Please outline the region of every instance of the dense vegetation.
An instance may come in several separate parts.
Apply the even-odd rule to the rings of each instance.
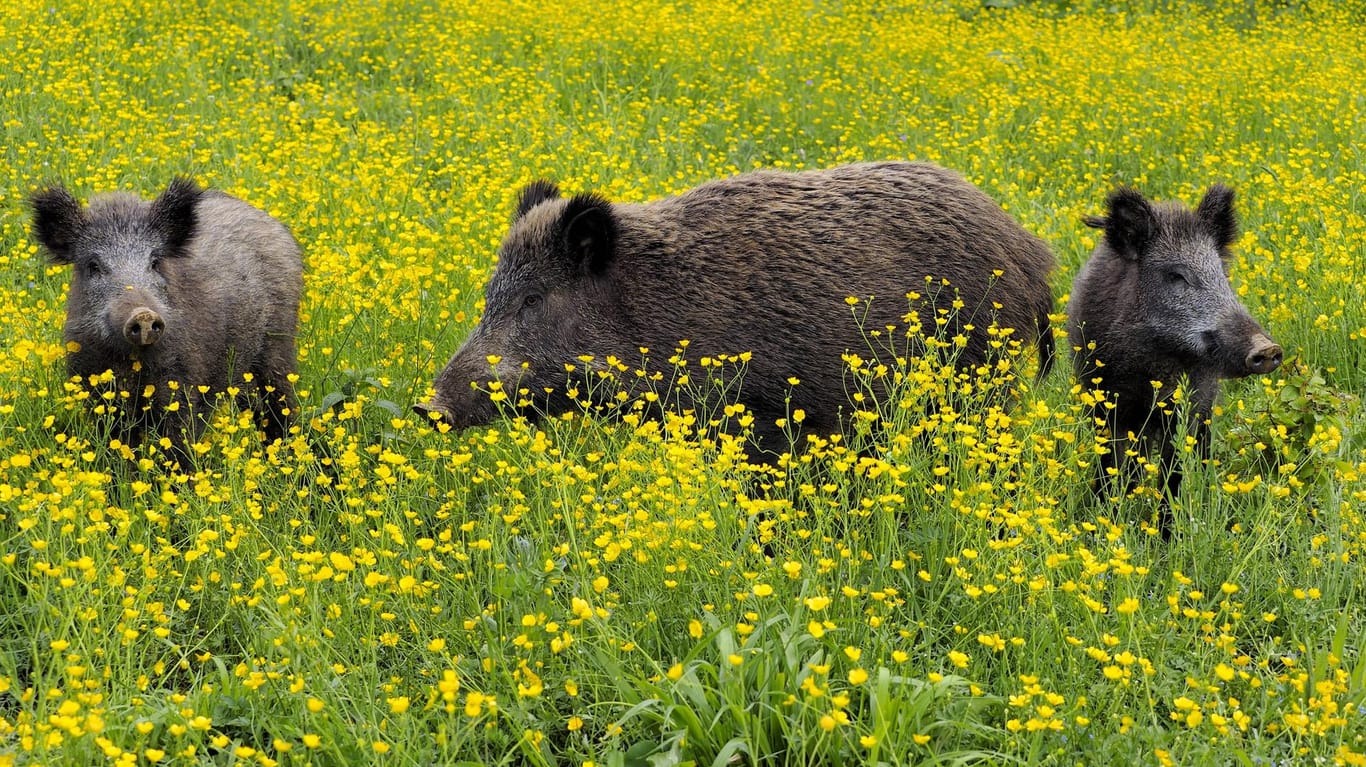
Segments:
[[[1357,426],[1366,379],[1366,312],[1360,293],[1366,235],[1363,11],[1353,4],[1244,2],[1118,11],[1103,4],[752,2],[170,2],[34,3],[0,7],[0,425],[0,764],[714,763],[1366,764],[1363,558],[1366,554],[1366,452]],[[1097,236],[1080,223],[1117,183],[1193,203],[1211,181],[1234,185],[1244,226],[1232,275],[1237,292],[1289,355],[1277,373],[1226,385],[1208,465],[1189,454],[1173,542],[1157,538],[1153,493],[1095,503],[1088,485],[1097,450],[1082,391],[1061,368],[1036,386],[1024,367],[1009,409],[985,382],[914,360],[851,355],[851,377],[901,376],[895,399],[863,420],[885,436],[867,451],[825,441],[776,471],[745,465],[738,444],[706,428],[706,421],[747,418],[720,395],[714,412],[650,419],[577,416],[443,434],[408,413],[480,314],[481,290],[520,186],[541,176],[623,201],[649,200],[752,167],[807,168],[883,158],[925,158],[962,171],[1056,249],[1059,327],[1069,284]],[[88,382],[66,379],[61,332],[69,270],[48,265],[27,231],[26,194],[59,179],[81,196],[118,187],[152,196],[179,172],[239,195],[286,221],[304,246],[307,282],[299,342],[302,418],[293,439],[263,447],[248,415],[223,406],[199,447],[200,470],[178,475],[155,449],[137,454],[98,438]],[[698,386],[716,362],[678,361]]]

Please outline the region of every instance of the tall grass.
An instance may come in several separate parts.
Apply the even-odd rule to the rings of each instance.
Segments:
[[[1359,432],[1366,325],[1359,287],[1365,232],[1361,10],[1328,3],[1167,4],[1136,10],[1033,4],[504,2],[184,3],[115,1],[92,4],[13,3],[0,8],[0,285],[0,764],[754,764],[1219,764],[1366,763],[1366,660],[1361,649],[1366,457]],[[1062,370],[1034,385],[1023,367],[965,375],[873,345],[846,358],[868,434],[817,443],[778,467],[752,466],[717,421],[744,422],[734,406],[656,419],[587,413],[445,433],[407,414],[479,315],[483,284],[521,184],[542,176],[621,201],[645,201],[753,167],[806,168],[882,158],[926,158],[963,171],[1058,252],[1058,310],[1096,235],[1080,223],[1118,182],[1190,203],[1214,180],[1235,186],[1244,227],[1233,272],[1234,287],[1291,358],[1277,373],[1226,385],[1207,465],[1188,452],[1173,542],[1159,540],[1153,493],[1096,500],[1089,486],[1098,449],[1082,391]],[[120,187],[151,195],[186,171],[285,220],[306,248],[307,286],[299,337],[302,422],[290,440],[263,447],[248,415],[220,407],[200,447],[198,471],[177,474],[155,450],[128,454],[99,439],[82,383],[66,379],[60,330],[69,273],[45,263],[28,233],[24,195],[55,179],[82,195]],[[983,378],[1020,373],[1008,398]]]

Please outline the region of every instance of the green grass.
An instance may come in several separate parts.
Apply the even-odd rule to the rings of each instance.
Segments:
[[[1366,659],[1361,649],[1366,462],[1360,430],[1366,324],[1359,288],[1366,224],[1360,7],[1311,3],[1156,4],[1126,11],[1073,3],[890,5],[875,3],[302,3],[252,8],[211,0],[199,3],[18,4],[0,11],[0,286],[0,682],[0,764],[1109,764],[1366,764]],[[521,184],[542,176],[621,201],[644,201],[755,167],[809,168],[892,157],[928,159],[962,171],[1056,250],[1058,313],[1096,234],[1080,224],[1119,182],[1190,203],[1215,180],[1235,186],[1242,225],[1233,285],[1289,357],[1276,374],[1226,384],[1208,465],[1187,454],[1173,541],[1159,540],[1152,493],[1096,502],[1089,487],[1098,443],[1067,364],[1004,399],[921,361],[882,360],[905,379],[881,409],[862,404],[877,432],[819,445],[773,471],[748,465],[708,421],[745,419],[734,407],[656,421],[588,415],[441,434],[407,414],[480,315],[482,290]],[[299,337],[302,422],[290,441],[263,447],[249,421],[222,407],[202,444],[199,471],[180,477],[153,455],[126,456],[102,441],[80,387],[65,379],[61,329],[69,272],[46,264],[27,231],[26,194],[59,179],[81,196],[118,187],[152,195],[185,171],[267,209],[289,225],[306,249],[307,284]]]

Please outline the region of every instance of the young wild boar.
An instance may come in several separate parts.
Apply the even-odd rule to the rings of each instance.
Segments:
[[[788,441],[774,422],[797,408],[805,411],[804,430],[826,435],[840,431],[849,406],[845,351],[869,353],[865,331],[906,330],[912,290],[927,294],[917,311],[924,326],[933,329],[936,309],[952,309],[954,320],[946,334],[967,336],[959,364],[982,364],[992,353],[988,325],[1013,329],[1013,339],[1040,343],[1041,371],[1046,371],[1054,348],[1047,317],[1052,305],[1049,276],[1056,263],[1048,247],[1027,232],[988,197],[954,172],[927,163],[885,162],[798,173],[760,171],[711,182],[675,197],[643,204],[616,204],[592,193],[563,198],[554,184],[542,180],[524,188],[486,293],[484,316],[435,381],[435,397],[415,409],[459,428],[490,422],[499,413],[488,392],[491,377],[516,400],[523,389],[536,401],[526,414],[572,410],[565,386],[581,386],[609,355],[632,365],[648,348],[650,369],[667,368],[672,351],[685,339],[688,359],[751,352],[737,398],[754,417],[754,437],[770,456],[786,450]],[[845,297],[860,297],[861,329]],[[951,283],[933,295],[926,276]],[[590,366],[579,362],[580,354],[594,357]],[[487,358],[502,358],[491,371]]]
[[[1075,280],[1069,310],[1069,331],[1077,380],[1084,388],[1099,390],[1111,406],[1097,406],[1110,438],[1110,451],[1101,457],[1097,493],[1104,492],[1110,469],[1118,469],[1127,492],[1135,483],[1134,467],[1123,460],[1132,433],[1143,451],[1158,442],[1166,485],[1159,525],[1164,539],[1171,533],[1170,500],[1176,496],[1181,480],[1174,437],[1179,426],[1172,397],[1178,385],[1187,381],[1188,433],[1196,437],[1199,455],[1208,456],[1210,436],[1208,423],[1221,379],[1271,372],[1281,364],[1282,352],[1232,292],[1227,275],[1229,247],[1238,236],[1232,189],[1218,184],[1211,186],[1194,212],[1177,203],[1151,203],[1136,191],[1121,188],[1109,195],[1107,216],[1086,218],[1086,225],[1103,230],[1105,235]]]
[[[210,397],[232,386],[257,389],[268,440],[286,435],[296,406],[290,376],[295,369],[295,335],[302,282],[302,262],[298,245],[284,225],[251,205],[220,192],[203,190],[192,180],[177,177],[152,203],[124,192],[96,195],[85,210],[67,190],[59,186],[32,194],[32,231],[54,264],[73,264],[64,334],[68,344],[67,373],[87,379],[112,370],[117,393],[116,436],[134,446],[149,425],[171,441],[173,455],[183,469],[189,457],[184,439],[198,436],[210,401],[199,389],[206,386]]]

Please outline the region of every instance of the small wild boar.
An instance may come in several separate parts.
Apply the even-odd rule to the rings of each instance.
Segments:
[[[151,203],[123,191],[96,195],[86,209],[61,185],[31,195],[32,230],[53,263],[73,265],[64,332],[68,346],[67,373],[86,378],[113,371],[117,406],[116,435],[135,446],[149,426],[171,441],[173,457],[186,469],[186,438],[197,437],[207,413],[210,397],[236,385],[245,393],[255,387],[268,440],[286,435],[296,406],[290,377],[296,366],[295,337],[302,282],[301,249],[285,226],[264,212],[225,193],[201,189],[194,181],[178,177]]]
[[[1041,374],[1052,360],[1050,275],[1056,264],[1049,247],[1023,229],[990,198],[957,174],[929,163],[883,162],[798,173],[759,171],[707,183],[681,195],[643,204],[617,204],[591,193],[564,198],[550,181],[533,182],[523,190],[486,292],[483,318],[434,382],[435,396],[414,409],[460,428],[489,422],[499,414],[487,391],[492,378],[511,396],[524,389],[536,403],[523,414],[572,410],[565,387],[582,386],[608,356],[637,365],[648,348],[648,365],[657,371],[685,339],[688,359],[751,352],[737,398],[754,417],[754,437],[769,459],[788,446],[775,421],[798,409],[805,411],[804,431],[827,435],[840,431],[850,403],[845,351],[869,353],[868,332],[907,327],[912,310],[932,330],[936,310],[949,309],[954,317],[946,334],[967,336],[958,364],[981,364],[994,353],[987,326],[1013,329],[1012,339],[1040,344]],[[906,296],[914,290],[927,294],[915,308]],[[857,322],[845,298],[860,297]],[[926,277],[951,283],[935,293]],[[491,370],[488,357],[501,358]]]
[[[1171,533],[1170,501],[1179,490],[1181,479],[1174,440],[1179,425],[1172,397],[1179,383],[1188,382],[1188,433],[1196,438],[1200,456],[1209,455],[1209,420],[1221,379],[1273,372],[1282,362],[1282,351],[1235,296],[1227,276],[1230,248],[1238,233],[1232,189],[1218,184],[1211,186],[1195,211],[1171,202],[1151,203],[1135,190],[1121,188],[1108,195],[1106,216],[1085,218],[1086,225],[1104,230],[1103,238],[1075,280],[1069,307],[1068,329],[1077,380],[1085,389],[1102,391],[1112,407],[1098,406],[1110,438],[1110,451],[1102,456],[1096,490],[1103,493],[1111,469],[1119,470],[1127,492],[1135,483],[1134,467],[1123,460],[1131,433],[1145,452],[1153,441],[1159,444],[1167,491],[1162,504],[1160,527],[1164,539]]]

